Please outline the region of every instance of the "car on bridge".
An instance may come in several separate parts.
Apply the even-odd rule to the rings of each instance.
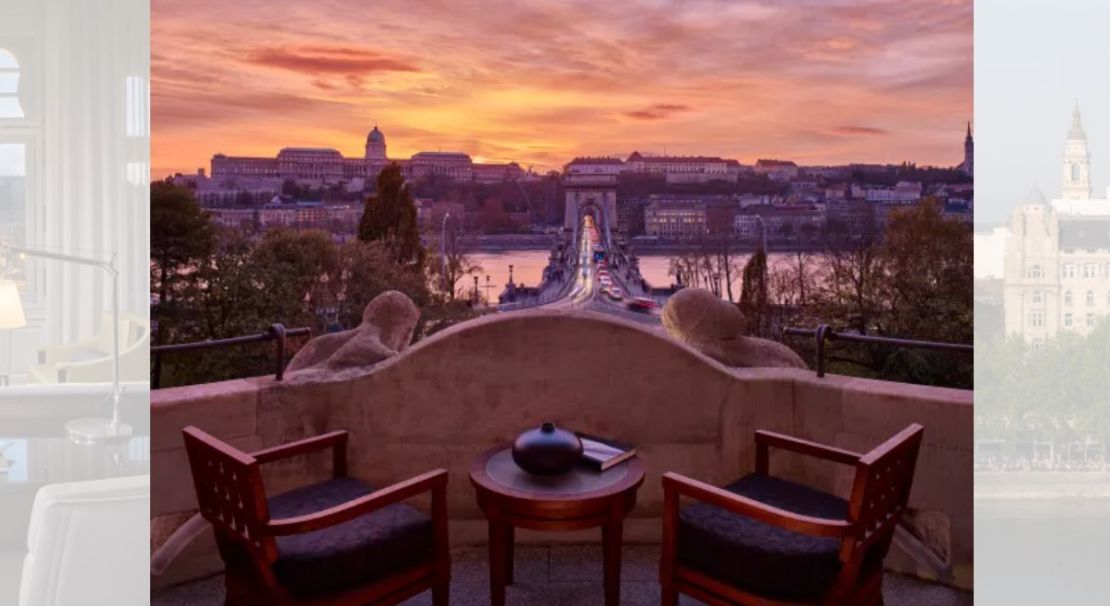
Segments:
[[[636,297],[631,299],[626,303],[626,307],[630,310],[645,313],[651,313],[660,306],[654,301],[645,297]]]

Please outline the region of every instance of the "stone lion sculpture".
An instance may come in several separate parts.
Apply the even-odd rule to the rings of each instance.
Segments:
[[[746,319],[738,307],[721,299],[709,291],[702,289],[686,288],[671,296],[662,311],[662,324],[669,335],[688,344],[708,356],[730,367],[786,367],[807,368],[805,362],[790,348],[778,342],[745,335]]]
[[[387,291],[374,298],[365,308],[361,324],[356,328],[336,333],[322,335],[314,338],[298,351],[286,368],[292,377],[301,377],[319,372],[333,373],[347,369],[371,366],[405,350],[411,342],[420,311],[410,298],[398,291]]]

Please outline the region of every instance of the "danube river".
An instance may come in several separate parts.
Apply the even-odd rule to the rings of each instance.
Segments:
[[[1039,604],[1082,604],[1107,603],[1106,599],[1091,601],[1092,596],[1110,596],[1110,575],[1106,575],[1107,547],[1110,542],[1110,499],[1057,499],[995,500],[977,498],[975,502],[975,548],[976,604],[996,605]]]
[[[468,257],[482,269],[478,272],[480,292],[486,293],[487,276],[491,287],[488,291],[489,296],[494,299],[503,289],[509,278],[509,264],[513,265],[513,278],[515,282],[534,287],[540,282],[543,270],[547,264],[549,252],[545,250],[508,250],[495,252],[482,251],[469,253]],[[669,273],[670,259],[672,255],[664,253],[649,253],[640,255],[640,265],[641,273],[648,282],[654,286],[668,286],[675,280]],[[769,257],[769,264],[773,266],[787,260],[789,255],[781,253],[771,253]],[[739,297],[741,281],[740,272],[736,273],[733,285],[734,297]],[[460,280],[459,288],[473,289],[473,276]],[[737,255],[735,258],[740,266],[747,261],[749,255]]]

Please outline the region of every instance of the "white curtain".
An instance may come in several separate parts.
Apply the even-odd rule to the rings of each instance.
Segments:
[[[120,277],[120,310],[144,314],[148,313],[149,205],[149,4],[147,0],[44,0],[42,87],[43,193],[31,220],[27,246],[106,260],[115,255]],[[54,261],[38,261],[36,290],[44,303],[44,341],[52,343],[72,341],[95,332],[102,313],[111,310],[111,281],[104,270]]]

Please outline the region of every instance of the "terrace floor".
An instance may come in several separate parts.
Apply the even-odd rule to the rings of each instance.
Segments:
[[[515,550],[514,584],[507,588],[507,603],[512,605],[587,606],[603,604],[601,545],[518,545]],[[657,581],[659,545],[625,545],[623,553],[621,603],[631,605],[658,605],[660,600]],[[452,583],[450,604],[465,606],[483,606],[490,603],[487,552],[484,547],[465,547],[452,550]],[[884,584],[885,603],[892,606],[972,606],[972,594],[894,574],[887,574]],[[223,603],[222,576],[218,575],[155,592],[150,602],[154,606],[191,606]],[[430,591],[404,602],[404,606],[425,606],[431,604]],[[679,604],[693,605],[701,603],[684,596]]]

